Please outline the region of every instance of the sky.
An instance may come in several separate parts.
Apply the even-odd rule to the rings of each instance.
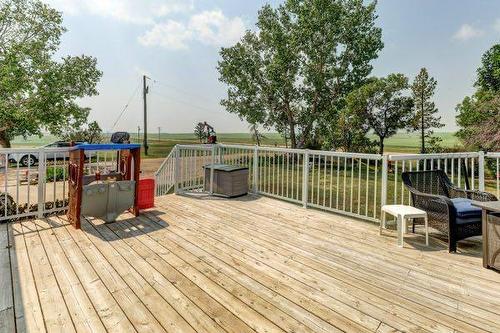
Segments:
[[[105,132],[124,130],[136,132],[138,124],[142,129],[142,75],[147,75],[150,92],[148,96],[148,132],[154,133],[158,131],[171,133],[192,132],[196,122],[207,121],[219,132],[248,132],[248,125],[236,116],[225,111],[219,103],[226,93],[226,87],[219,82],[216,68],[220,47],[233,45],[249,29],[254,29],[258,11],[266,2],[276,7],[281,1],[188,0],[46,0],[50,5],[63,12],[64,24],[68,30],[63,36],[58,56],[87,54],[96,57],[103,76],[98,85],[99,95],[79,100],[80,105],[92,108],[90,119],[97,120]],[[456,131],[455,106],[467,95],[472,94],[476,71],[483,53],[500,40],[500,0],[379,0],[377,7],[377,25],[382,28],[385,47],[373,63],[373,75],[382,76],[396,72],[405,74],[412,80],[421,67],[426,67],[438,83],[435,100],[445,126],[441,131]]]

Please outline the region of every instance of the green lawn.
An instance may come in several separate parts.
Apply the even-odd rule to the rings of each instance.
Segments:
[[[420,136],[416,133],[399,133],[385,141],[385,149],[387,152],[402,153],[418,153],[420,150]],[[442,145],[446,148],[457,148],[461,147],[459,139],[455,136],[453,132],[442,132],[434,134],[439,137],[443,140]],[[368,136],[375,141],[377,137],[373,135]]]

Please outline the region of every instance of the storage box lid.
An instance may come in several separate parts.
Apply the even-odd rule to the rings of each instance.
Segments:
[[[203,166],[204,168],[209,169],[219,170],[222,171],[229,172],[241,170],[246,170],[249,168],[248,167],[236,165],[220,164],[208,164]]]

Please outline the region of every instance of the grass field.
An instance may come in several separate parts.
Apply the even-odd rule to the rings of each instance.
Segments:
[[[156,158],[165,157],[176,144],[195,144],[199,142],[193,133],[161,133],[159,138],[157,134],[150,133],[148,137],[150,148],[150,153],[147,158]],[[418,134],[414,133],[409,134],[405,133],[399,133],[394,136],[386,140],[386,152],[393,153],[419,153],[419,138]],[[28,137],[26,140],[21,137],[15,139],[12,143],[13,147],[38,147],[56,141],[57,137],[49,135],[41,137]],[[255,144],[250,133],[218,133],[218,140],[221,143],[234,144]],[[449,148],[460,147],[460,142],[452,132],[435,133],[442,138],[444,147]],[[263,145],[272,146],[285,146],[285,140],[277,133],[266,133],[262,143]],[[131,140],[138,143],[137,134],[131,133]],[[373,135],[370,138],[375,139]]]
[[[402,153],[418,153],[420,150],[420,136],[416,133],[399,133],[386,140],[385,145],[385,149],[387,152]],[[434,134],[442,139],[442,146],[446,148],[460,148],[461,144],[459,140],[453,132],[443,132]],[[371,134],[370,138],[374,140],[377,138]]]

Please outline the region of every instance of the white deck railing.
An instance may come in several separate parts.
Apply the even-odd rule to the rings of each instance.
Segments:
[[[381,205],[388,203],[410,203],[410,195],[401,181],[401,173],[405,171],[443,169],[456,185],[473,189],[486,190],[500,197],[500,152],[484,154],[480,152],[434,154],[387,155],[347,153],[338,152],[220,144],[216,145],[177,145],[169,154],[155,174],[157,197],[171,192],[198,191],[211,192],[211,188],[205,186],[205,172],[203,166],[212,163],[221,163],[247,166],[249,170],[249,188],[256,193],[300,204],[306,207],[313,207],[374,221],[379,221]],[[46,148],[42,149],[0,149],[0,221],[9,219],[32,216],[39,216],[67,209],[68,190],[67,181],[68,155],[69,148]],[[90,174],[98,170],[102,173],[117,169],[116,152],[87,152],[86,172]],[[22,166],[19,158],[25,155],[36,156],[36,165]],[[9,211],[7,203],[11,199],[16,203],[13,211]],[[7,163],[15,153],[18,157],[15,163]],[[213,177],[212,170],[206,177]]]
[[[411,199],[401,180],[401,173],[406,171],[443,169],[456,185],[465,188],[487,190],[498,195],[500,190],[498,169],[500,153],[466,152],[462,153],[389,155],[366,154],[251,146],[218,144],[219,145],[178,145],[165,161],[156,174],[157,195],[163,195],[176,186],[175,192],[196,191],[211,191],[205,187],[203,165],[210,163],[220,163],[245,166],[249,168],[249,188],[256,193],[301,204],[305,207],[313,207],[379,222],[381,205],[394,203],[409,204]],[[496,172],[492,170],[492,164],[496,164]]]

